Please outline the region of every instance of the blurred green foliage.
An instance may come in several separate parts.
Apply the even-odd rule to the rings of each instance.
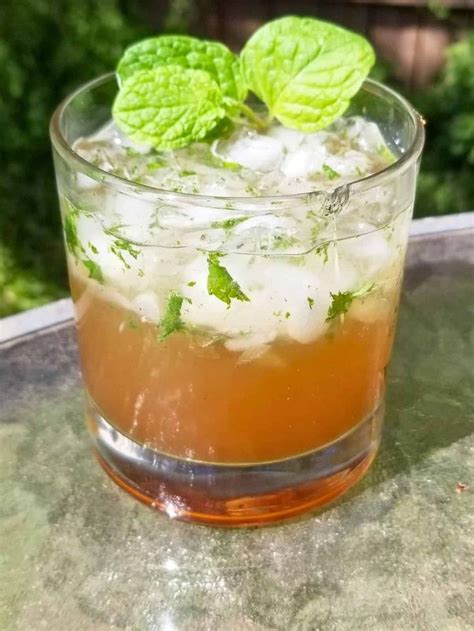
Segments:
[[[139,11],[140,0],[56,0],[4,0],[0,5],[0,162],[0,317],[47,302],[67,294],[65,265],[48,134],[50,114],[62,98],[81,83],[113,68],[124,47],[149,32]],[[427,120],[428,139],[421,172],[416,212],[417,216],[472,210],[474,195],[474,63],[474,33],[467,38],[451,48],[446,69],[433,88],[408,95]],[[163,31],[185,31],[196,15],[196,5],[190,0],[170,0],[162,18]],[[388,74],[383,64],[376,69],[380,78]]]
[[[447,63],[437,82],[431,88],[407,95],[426,119],[427,140],[420,173],[417,193],[416,216],[446,214],[474,210],[474,32],[471,32],[461,41],[451,46],[448,52]]]
[[[115,0],[64,0],[53,2],[49,0],[4,0],[0,5],[0,154],[1,158],[0,181],[0,316],[49,301],[65,294],[66,277],[48,131],[49,119],[53,110],[64,96],[81,83],[114,67],[125,45],[146,33],[132,3]]]

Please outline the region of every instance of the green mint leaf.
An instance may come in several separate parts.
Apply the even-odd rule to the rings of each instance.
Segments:
[[[312,309],[314,305],[314,299],[310,297],[307,297],[307,301],[310,309],[312,310]]]
[[[184,323],[181,318],[181,311],[184,298],[180,295],[173,292],[169,295],[165,313],[159,323],[160,334],[159,338],[161,341],[165,339],[174,332],[183,330],[185,327]]]
[[[223,229],[227,232],[237,225],[245,221],[250,217],[244,215],[243,217],[239,217],[211,223],[211,228]]]
[[[242,64],[245,78],[249,87],[267,106],[270,112],[285,126],[307,132],[314,132],[327,126],[345,112],[353,95],[358,91],[374,62],[375,58],[371,45],[361,36],[334,25],[310,18],[285,17],[268,23],[255,32],[242,51]]]
[[[122,252],[126,252],[136,260],[141,251],[135,248],[131,243],[123,239],[118,238],[113,241],[113,245],[110,247],[110,251],[121,260],[126,269],[130,269],[130,266],[124,257]],[[110,231],[105,231],[110,233]]]
[[[66,245],[68,250],[73,254],[80,248],[80,243],[78,238],[77,229],[77,214],[71,210],[64,216],[63,225]]]
[[[196,285],[196,281],[191,281],[187,283],[187,286],[191,288],[195,286]]]
[[[130,330],[138,330],[139,328],[139,324],[135,319],[131,318],[125,322],[125,327]]]
[[[317,247],[315,251],[316,254],[321,256],[323,260],[323,263],[327,263],[329,259],[329,248],[331,244],[331,242],[327,242],[327,243]]]
[[[297,239],[295,237],[287,235],[278,235],[274,238],[273,247],[275,249],[280,249],[285,250],[294,246],[298,243]]]
[[[323,165],[323,171],[326,176],[329,180],[333,180],[339,178],[340,174],[329,166],[330,165],[324,164]]]
[[[335,294],[331,293],[332,302],[327,312],[326,322],[329,322],[335,318],[346,313],[349,309],[354,299],[365,296],[375,288],[375,283],[363,285],[359,290],[352,292],[339,292]]]
[[[386,162],[388,166],[389,165],[393,163],[396,159],[394,155],[386,145],[382,145],[377,148],[377,152],[384,162]]]
[[[150,70],[138,71],[124,82],[115,100],[112,111],[114,120],[120,129],[135,142],[150,145],[159,150],[180,148],[203,138],[226,114],[223,104],[223,97],[220,88],[208,73],[198,70],[185,69],[179,66],[165,66]]]
[[[249,301],[249,299],[242,291],[239,285],[231,276],[225,267],[220,264],[219,260],[223,255],[217,252],[213,252],[208,255],[208,276],[207,285],[208,293],[214,296],[225,303],[230,307],[232,298],[241,301]]]
[[[197,39],[189,36],[165,35],[144,40],[133,45],[126,50],[116,69],[121,85],[137,72],[145,70],[152,70],[164,66],[178,66],[187,69],[206,71],[218,85],[224,96],[236,101],[244,101],[247,95],[247,88],[242,75],[240,62],[239,58],[221,43]]]
[[[140,254],[140,250],[133,247],[132,243],[123,239],[114,240],[113,248],[122,250],[127,252],[136,260],[139,254]]]
[[[95,262],[90,259],[84,259],[82,262],[87,269],[89,274],[89,278],[93,279],[100,283],[104,282],[103,274],[100,266]]]

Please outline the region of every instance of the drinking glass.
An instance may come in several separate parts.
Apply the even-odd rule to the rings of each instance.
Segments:
[[[117,88],[114,75],[106,75],[80,88],[60,105],[52,118],[51,133],[86,400],[86,421],[99,462],[114,481],[138,499],[176,518],[218,525],[261,524],[289,518],[333,500],[354,484],[370,466],[380,442],[387,368],[391,352],[420,155],[424,137],[421,118],[403,98],[382,84],[367,80],[346,113],[376,122],[395,161],[380,172],[328,190],[276,197],[215,197],[160,190],[133,181],[133,153],[121,172],[114,175],[83,159],[73,147],[108,123]],[[211,256],[218,268],[230,273],[248,299],[227,304],[208,294],[208,267]],[[175,318],[175,331],[167,336],[169,309],[192,316],[193,327],[187,325],[185,316]],[[221,229],[228,219],[237,219],[233,231]]]

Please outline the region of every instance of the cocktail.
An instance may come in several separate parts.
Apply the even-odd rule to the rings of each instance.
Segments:
[[[386,373],[391,351],[423,132],[419,117],[405,100],[389,89],[365,77],[373,61],[372,49],[362,37],[308,18],[282,18],[263,27],[250,39],[239,59],[220,44],[173,36],[149,39],[128,49],[118,67],[119,89],[114,75],[104,76],[79,89],[60,106],[52,120],[52,138],[86,398],[86,419],[100,463],[114,480],[134,496],[174,517],[220,525],[260,524],[291,517],[336,498],[356,482],[371,464],[380,440]],[[259,100],[246,98],[250,88]]]

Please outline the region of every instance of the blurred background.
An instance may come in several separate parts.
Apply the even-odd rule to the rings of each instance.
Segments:
[[[279,15],[312,15],[347,26],[366,35],[376,47],[379,59],[372,75],[394,86],[410,99],[427,120],[427,142],[420,175],[415,213],[417,217],[474,210],[474,0],[73,0],[1,0],[0,8],[0,317],[42,304],[67,295],[66,272],[48,133],[49,117],[59,101],[74,88],[97,75],[113,69],[125,46],[150,34],[182,32],[221,40],[237,51],[259,24]]]

